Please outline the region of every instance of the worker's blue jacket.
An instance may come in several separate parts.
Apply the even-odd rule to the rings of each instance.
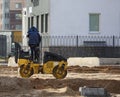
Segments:
[[[28,35],[27,36],[29,39],[28,44],[31,45],[31,44],[34,45],[39,45],[39,44],[41,40],[41,38],[38,30],[36,29],[38,28],[32,27],[28,30]]]

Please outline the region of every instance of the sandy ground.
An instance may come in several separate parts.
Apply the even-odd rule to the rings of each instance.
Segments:
[[[95,67],[90,68],[88,67],[82,67],[76,66],[68,67],[68,73],[65,79],[55,79],[52,74],[34,74],[32,77],[28,78],[21,78],[18,73],[17,70],[17,68],[15,67],[0,66],[0,97],[80,97],[79,87],[85,87],[83,86],[92,87],[100,87],[105,88],[110,94],[111,92],[112,97],[120,97],[120,67],[118,66],[113,66]],[[117,94],[119,95],[116,95]]]

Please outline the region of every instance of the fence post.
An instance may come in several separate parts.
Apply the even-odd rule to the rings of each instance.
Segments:
[[[76,57],[80,56],[79,55],[78,46],[78,38],[79,38],[77,34],[76,39]]]
[[[78,48],[78,34],[76,37],[76,45]]]
[[[113,48],[115,45],[115,36],[113,34]]]

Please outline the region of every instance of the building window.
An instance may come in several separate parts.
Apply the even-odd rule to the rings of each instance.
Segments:
[[[28,30],[30,27],[30,17],[28,17]]]
[[[7,18],[9,18],[10,14],[8,12],[7,14]]]
[[[45,32],[44,31],[44,15],[41,15],[41,33]]]
[[[37,16],[36,21],[36,26],[39,31],[39,16]]]
[[[17,20],[22,19],[22,14],[15,14],[15,17]]]
[[[5,8],[8,8],[9,7],[9,3],[7,2],[5,2]]]
[[[7,20],[8,16],[7,18],[7,13],[5,13],[5,17]]]
[[[9,24],[5,24],[5,29],[9,29]]]
[[[22,25],[15,25],[15,29],[18,30],[22,29]]]
[[[36,0],[32,1],[34,6],[34,7],[39,5],[39,0]]]
[[[22,4],[20,3],[16,3],[15,6],[16,9],[22,9]]]
[[[33,25],[34,21],[34,17],[31,17],[31,28]]]
[[[99,15],[101,14],[89,14],[89,30],[92,31],[99,31]]]
[[[48,32],[48,14],[45,14],[45,32]]]
[[[10,25],[10,29],[15,29],[15,25]]]

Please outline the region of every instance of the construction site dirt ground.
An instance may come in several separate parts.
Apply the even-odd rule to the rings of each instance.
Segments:
[[[16,67],[0,66],[0,97],[64,97],[80,97],[80,95],[79,88],[82,87],[86,86],[87,87],[98,87],[105,88],[110,94],[111,92],[112,97],[120,97],[120,66],[108,66],[90,67],[86,67],[72,66],[68,67],[68,71],[67,75],[65,79],[55,79],[52,74],[35,74],[29,78],[21,78],[18,73],[18,68]]]

